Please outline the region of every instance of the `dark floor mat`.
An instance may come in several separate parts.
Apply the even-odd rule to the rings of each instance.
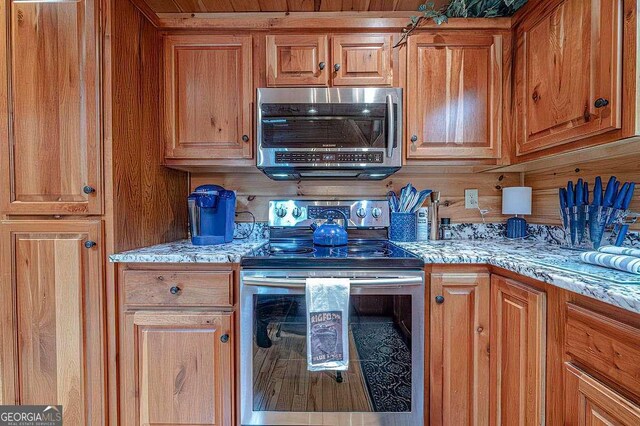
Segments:
[[[351,324],[351,328],[367,387],[369,391],[372,403],[376,412],[411,412],[411,352],[399,331],[392,322],[357,322]]]

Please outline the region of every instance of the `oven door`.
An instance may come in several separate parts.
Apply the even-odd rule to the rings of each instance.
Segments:
[[[367,162],[379,167],[401,166],[402,110],[402,90],[386,88],[274,88],[270,89],[258,89],[257,123],[258,167],[267,168],[317,164],[327,168],[336,167],[358,167]],[[305,153],[314,152],[314,157],[300,155]]]
[[[392,273],[381,271],[242,271],[241,280],[241,425],[412,425],[423,424],[424,370],[424,275],[422,271],[405,271]],[[348,370],[340,373],[333,371],[312,372],[307,370],[305,277],[351,277],[349,324],[350,357]]]

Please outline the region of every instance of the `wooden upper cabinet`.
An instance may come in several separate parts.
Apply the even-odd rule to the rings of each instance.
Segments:
[[[328,40],[328,35],[320,35],[282,34],[280,35],[266,35],[266,49],[267,83],[268,87],[287,86],[328,86],[330,71]]]
[[[80,1],[28,3],[5,1],[0,5],[0,111],[0,184],[3,188],[0,204],[4,214],[100,214],[102,210],[100,90],[99,65],[97,0]]]
[[[488,424],[489,412],[489,392],[490,280],[488,273],[453,273],[435,274],[431,274],[431,316],[430,351],[430,425],[459,425]]]
[[[546,296],[544,292],[503,277],[493,275],[491,285],[491,393],[490,398],[491,408],[489,425],[544,425],[545,400]]]
[[[516,154],[521,155],[606,132],[621,127],[621,0],[565,0],[561,1],[549,1],[518,27],[516,35],[517,39],[515,79]]]
[[[124,313],[124,331],[121,337],[122,353],[121,362],[124,380],[121,387],[121,424],[134,425],[208,425],[231,426],[233,417],[234,372],[233,363],[234,341],[231,335],[233,321],[231,313],[215,314],[204,312],[187,312],[140,311]]]
[[[382,86],[391,86],[393,82],[392,61],[392,49],[393,37],[389,34],[381,35],[337,35],[332,38],[333,77],[332,82],[334,86],[359,86],[363,85]]]
[[[502,112],[502,37],[498,35],[457,32],[418,33],[409,37],[407,67],[407,159],[454,158],[481,159],[496,158],[500,156]]]
[[[12,404],[63,405],[63,423],[74,425],[104,425],[105,392],[103,354],[104,335],[102,270],[101,224],[97,221],[5,221],[0,224],[0,293],[0,365],[1,387],[0,404]]]
[[[619,426],[636,426],[640,424],[640,406],[627,399],[609,388],[572,364],[568,363],[565,366],[565,401],[566,407],[565,412],[566,416],[564,424],[580,426],[602,425]]]
[[[170,35],[165,37],[165,113],[166,141],[165,160],[193,159],[204,160],[252,158],[252,117],[251,106],[253,102],[252,77],[252,36],[214,35]]]

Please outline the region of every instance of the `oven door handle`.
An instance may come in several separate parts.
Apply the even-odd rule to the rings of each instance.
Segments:
[[[366,285],[368,287],[374,287],[378,288],[385,287],[395,288],[404,286],[423,285],[423,277],[399,277],[397,278],[373,278],[351,279],[351,285],[356,286]],[[242,279],[243,285],[267,287],[290,288],[304,288],[306,284],[306,279],[287,278],[267,277],[246,277]]]
[[[388,94],[386,97],[386,110],[387,128],[386,153],[387,158],[391,158],[393,154],[395,131],[395,127],[394,106],[393,102],[392,95]]]

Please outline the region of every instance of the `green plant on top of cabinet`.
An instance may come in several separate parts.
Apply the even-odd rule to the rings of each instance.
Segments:
[[[82,0],[62,2],[20,2],[4,1],[0,6],[0,77],[0,114],[2,118],[0,126],[0,183],[3,189],[0,204],[3,214],[102,214],[102,205],[100,80],[98,36],[98,0]]]
[[[621,128],[622,95],[621,90],[622,77],[621,70],[622,43],[621,6],[623,2],[619,0],[556,0],[546,2],[529,14],[516,30],[515,77],[515,130],[516,154],[520,156]]]
[[[492,159],[500,157],[502,134],[502,36],[478,32],[470,33],[441,31],[413,34],[408,41],[408,65],[406,98],[407,104],[407,159]]]
[[[251,106],[253,102],[252,75],[252,37],[229,35],[167,35],[165,39],[165,63],[164,67],[165,101],[165,164],[170,165],[193,164],[197,161],[207,162],[234,159],[252,159],[253,153]]]

